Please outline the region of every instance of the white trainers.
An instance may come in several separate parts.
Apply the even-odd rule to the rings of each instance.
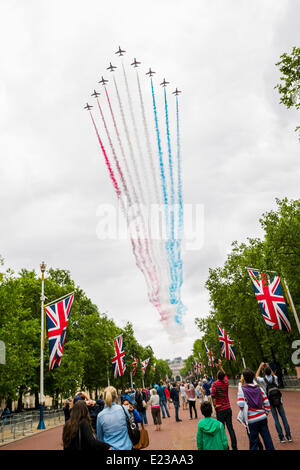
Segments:
[[[280,438],[280,443],[286,443],[287,441],[286,442],[285,438],[281,439]]]

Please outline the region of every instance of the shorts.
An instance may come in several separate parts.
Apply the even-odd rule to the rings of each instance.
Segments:
[[[187,397],[186,395],[181,395],[182,399],[183,404],[184,403],[187,403],[188,402]]]

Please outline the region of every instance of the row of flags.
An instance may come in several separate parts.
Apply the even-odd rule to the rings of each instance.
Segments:
[[[286,286],[279,276],[275,275],[270,280],[267,273],[260,273],[255,269],[247,268],[258,304],[266,324],[269,328],[291,332],[291,326],[284,294],[284,290],[286,293]],[[63,353],[66,336],[67,327],[74,299],[74,291],[44,306],[47,319],[47,324],[49,344],[49,369],[52,370],[60,365]],[[121,333],[114,341],[115,355],[112,359],[115,378],[124,375],[126,368],[125,355],[123,337]],[[222,326],[218,324],[218,333],[221,351],[221,356],[229,360],[236,360],[234,349],[234,342]],[[211,350],[205,345],[209,367],[213,367],[215,358]],[[204,366],[197,359],[194,367],[196,375],[199,375]],[[134,376],[137,370],[139,359],[135,357],[132,363],[132,375]],[[141,362],[141,368],[145,374],[150,358]],[[152,367],[155,372],[156,367],[155,363]]]
[[[266,325],[271,329],[280,330],[291,332],[291,325],[289,319],[287,306],[284,295],[284,290],[286,293],[286,287],[284,282],[279,276],[275,275],[271,278],[268,277],[267,273],[259,273],[258,270],[247,268],[248,273],[252,282],[253,289],[261,312]],[[221,356],[227,359],[236,361],[236,358],[234,350],[234,342],[229,336],[225,329],[218,325],[218,333],[221,351]],[[215,358],[211,350],[210,350],[205,343],[205,347],[209,366],[213,368],[214,364]],[[196,362],[195,367],[195,371],[198,376],[199,369]],[[290,298],[287,296],[288,302]]]
[[[121,376],[123,376],[126,370],[125,351],[124,349],[123,334],[122,334],[117,337],[114,340],[115,355],[112,359],[112,364],[114,372],[114,378],[116,379]],[[141,367],[144,374],[145,374],[148,365],[151,358],[148,358],[141,362]],[[132,364],[133,369],[132,372],[132,376],[134,376],[137,370],[138,364],[138,358],[134,357]]]

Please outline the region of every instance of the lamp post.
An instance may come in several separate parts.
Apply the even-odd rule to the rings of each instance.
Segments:
[[[44,274],[46,269],[46,265],[43,261],[40,266],[41,271],[42,275],[41,294],[41,299],[40,297],[41,303],[41,346],[40,369],[40,418],[39,423],[36,429],[45,429],[44,416],[44,358],[43,354],[44,342],[44,303],[45,299],[44,290]]]

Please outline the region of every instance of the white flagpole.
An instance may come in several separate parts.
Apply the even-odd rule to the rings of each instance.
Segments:
[[[298,330],[300,334],[300,325],[299,318],[296,311],[291,295],[287,284],[285,279],[283,279],[285,287],[286,287],[286,291],[288,295],[290,303],[290,305],[292,309],[294,316],[298,329]]]
[[[42,274],[41,295],[41,346],[40,369],[40,420],[37,429],[45,429],[44,416],[44,357],[43,353],[44,343],[44,303],[45,299],[44,290],[44,274],[46,269],[46,265],[43,261],[40,266]]]

